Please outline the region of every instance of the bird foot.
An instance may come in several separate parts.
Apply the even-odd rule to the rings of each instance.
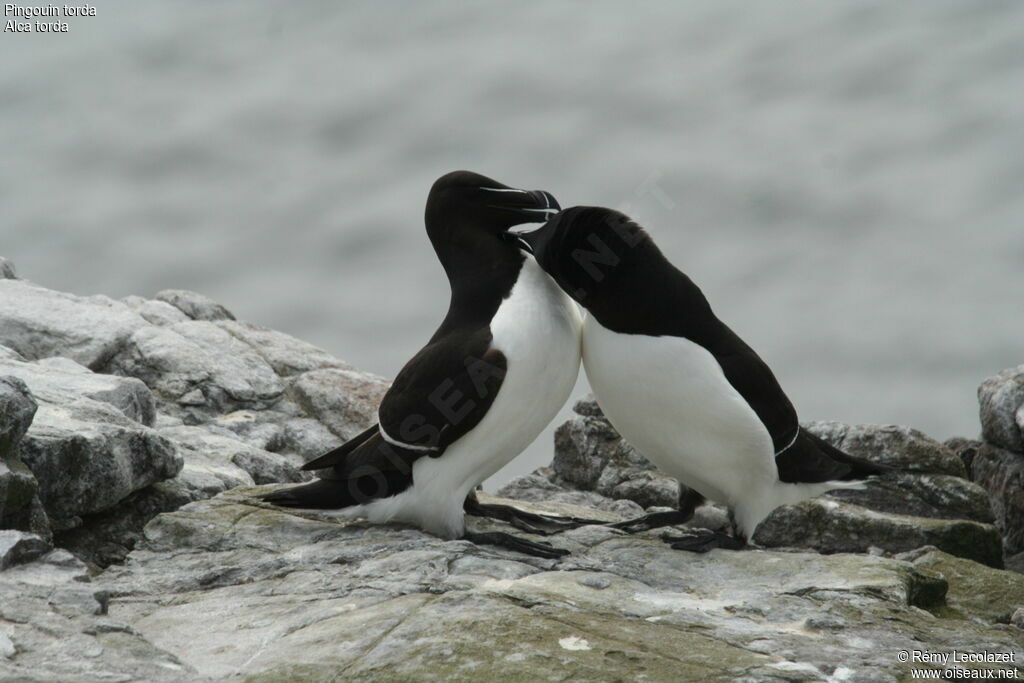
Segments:
[[[478,545],[495,545],[519,552],[524,554],[547,559],[555,559],[571,554],[568,550],[554,547],[547,543],[541,542],[534,542],[527,539],[521,538],[502,532],[483,532],[479,533],[465,533],[463,539]]]
[[[718,548],[729,550],[740,550],[748,546],[745,539],[718,532],[702,529],[683,536],[663,536],[663,540],[668,543],[672,549],[701,553],[705,553],[713,549]]]
[[[478,502],[474,496],[469,496],[465,501],[464,510],[467,514],[495,519],[506,522],[512,526],[526,532],[539,535],[550,535],[590,524],[601,525],[605,521],[570,517],[565,517],[539,514],[525,511],[513,506],[494,504],[485,504]]]
[[[618,529],[630,534],[673,525],[682,524],[690,520],[693,515],[692,511],[686,512],[677,510],[654,513],[630,520],[606,524],[607,527]]]

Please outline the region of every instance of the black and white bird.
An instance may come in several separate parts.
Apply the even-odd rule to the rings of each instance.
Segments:
[[[740,548],[777,505],[797,503],[833,489],[860,487],[865,477],[882,473],[883,468],[848,455],[800,427],[795,410],[770,369],[746,343],[715,315],[699,287],[670,263],[643,229],[618,211],[595,207],[574,207],[557,214],[540,229],[518,235],[522,246],[588,312],[582,328],[583,365],[599,404],[616,431],[662,470],[690,488],[681,496],[679,513],[664,513],[621,525],[633,530],[686,521],[705,497],[727,505],[734,515],[736,535],[705,534],[675,543],[676,548],[704,551],[713,547]]]
[[[567,551],[501,533],[466,535],[463,511],[494,513],[475,501],[474,489],[522,451],[553,418],[569,396],[579,373],[581,317],[577,307],[527,253],[522,252],[508,229],[519,224],[542,222],[560,209],[550,192],[515,189],[473,172],[457,171],[440,177],[431,188],[424,213],[427,233],[452,288],[447,315],[427,344],[400,370],[378,409],[378,423],[332,451],[304,465],[303,470],[326,469],[323,479],[266,494],[262,499],[286,507],[338,510],[339,517],[363,517],[374,523],[406,522],[445,539],[465,538],[476,542],[493,543],[536,555],[555,557]]]

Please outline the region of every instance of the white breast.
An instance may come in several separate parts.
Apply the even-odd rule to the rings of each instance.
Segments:
[[[778,481],[771,438],[758,416],[728,381],[713,355],[701,346],[680,337],[619,334],[608,330],[588,316],[583,328],[583,360],[586,373],[605,414],[621,435],[659,468],[709,498],[732,506],[753,487],[773,486]]]
[[[507,372],[493,404],[478,424],[438,458],[422,457],[413,466],[413,486],[398,496],[374,502],[348,512],[381,522],[395,520],[411,522],[430,532],[444,537],[455,538],[463,534],[463,500],[474,487],[499,470],[531,443],[565,403],[575,384],[579,372],[581,319],[576,305],[528,255],[512,292],[501,304],[491,323],[492,347],[501,351],[507,359]]]

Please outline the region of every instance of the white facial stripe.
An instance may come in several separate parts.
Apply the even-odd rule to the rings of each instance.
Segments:
[[[558,209],[550,208],[525,208],[519,210],[524,211],[544,213],[558,213]]]
[[[479,187],[478,189],[495,192],[505,192],[516,193],[527,194],[527,191],[518,189],[514,189]]]
[[[418,452],[432,452],[441,450],[437,447],[416,445],[404,443],[394,439],[389,435],[386,432],[382,425],[378,424],[378,430],[382,438],[388,443],[397,447]]]

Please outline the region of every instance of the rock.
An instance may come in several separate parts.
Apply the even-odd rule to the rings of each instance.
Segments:
[[[253,485],[254,481],[250,474],[233,461],[236,456],[251,451],[251,447],[229,436],[213,434],[204,428],[193,426],[179,426],[159,429],[160,435],[172,441],[183,460],[184,465],[176,480],[184,486],[193,500],[210,497],[237,486]]]
[[[155,300],[165,302],[178,309],[189,318],[195,320],[215,321],[220,320],[234,320],[235,316],[223,306],[204,295],[192,291],[168,289],[157,293]]]
[[[148,326],[140,329],[128,339],[124,346],[107,364],[106,371],[141,379],[162,400],[162,409],[172,414],[179,413],[194,422],[204,421],[211,416],[242,408],[260,408],[270,406],[282,396],[284,386],[268,364],[248,346],[211,322],[189,321],[164,327]]]
[[[0,343],[11,348],[28,360],[59,356],[67,357],[93,370],[99,369],[118,351],[135,331],[148,326],[147,322],[124,304],[103,296],[81,297],[46,289],[22,280],[0,279]]]
[[[209,426],[221,428],[228,430],[238,439],[249,445],[261,450],[274,452],[282,450],[286,444],[285,431],[279,422],[279,416],[272,413],[243,410],[234,412],[215,418],[208,423]]]
[[[131,625],[106,616],[109,593],[91,581],[85,565],[65,550],[55,550],[34,562],[17,566],[0,573],[0,617],[4,624],[0,641],[0,679],[24,681],[58,681],[81,682],[101,680],[122,681],[134,680],[171,681],[198,680],[196,673],[171,655],[158,649],[137,633]],[[6,641],[9,655],[3,656]]]
[[[17,279],[15,267],[13,262],[6,258],[0,256],[0,279]]]
[[[851,503],[877,511],[901,515],[945,519],[965,519],[991,524],[995,520],[990,499],[982,487],[965,479],[949,475],[904,473],[895,473],[872,481],[862,489],[836,490],[828,493],[827,497]]]
[[[70,359],[55,357],[32,362],[0,359],[0,375],[12,375],[23,380],[37,400],[46,404],[61,405],[83,397],[109,404],[127,417],[147,426],[153,426],[156,410],[152,394],[143,382],[132,378],[93,373],[89,369]]]
[[[338,522],[325,514],[294,514],[249,503],[258,489],[236,490],[155,518],[125,565],[112,567],[89,583],[82,567],[35,562],[36,572],[0,573],[0,610],[19,653],[13,660],[0,660],[0,677],[33,676],[47,680],[79,675],[165,680],[316,680],[342,676],[347,680],[459,679],[496,680],[904,680],[914,664],[898,662],[898,650],[962,651],[983,642],[985,651],[1010,654],[1019,672],[1024,652],[1019,632],[997,622],[1002,616],[964,605],[961,594],[991,595],[990,602],[1008,602],[997,571],[976,566],[976,576],[934,565],[927,554],[916,564],[879,557],[767,551],[679,553],[653,535],[626,535],[591,526],[549,540],[575,553],[559,562],[532,558],[498,548],[438,539],[405,526]],[[1006,664],[970,663],[969,668],[1000,669]],[[577,511],[551,504],[547,511],[571,515]]]
[[[933,550],[912,561],[915,567],[936,573],[945,579],[949,587],[946,597],[948,609],[955,610],[960,616],[988,623],[1009,623],[1014,612],[1024,606],[1024,576],[979,565],[978,563],[937,550]]]
[[[497,495],[521,501],[556,503],[574,505],[613,513],[625,519],[639,517],[646,513],[644,508],[631,500],[609,498],[595,492],[574,490],[556,484],[554,472],[549,468],[541,468],[532,473],[515,478],[498,490]]]
[[[865,552],[873,545],[889,552],[903,552],[928,544],[950,553],[999,569],[1003,566],[1002,542],[998,530],[992,525],[961,519],[938,519],[882,513],[833,500],[818,498],[796,505],[777,508],[757,529],[753,538],[754,542],[765,547],[791,547],[814,548],[824,553]]]
[[[1024,551],[1024,456],[989,444],[981,444],[971,461],[971,478],[987,490],[994,510],[996,524],[1003,535],[1006,553],[1015,554]]]
[[[79,526],[55,534],[55,543],[94,567],[103,568],[115,563],[122,562],[141,537],[144,526],[160,513],[173,511],[190,502],[199,499],[200,495],[177,479],[162,481],[134,493],[107,510],[84,518]]]
[[[336,435],[346,440],[356,435],[375,422],[377,409],[390,384],[381,377],[360,371],[335,368],[327,368],[303,373],[296,378],[290,388],[296,401],[307,414],[320,422]]]
[[[320,422],[311,418],[293,418],[283,422],[283,442],[281,450],[298,454],[304,463],[327,452],[340,445],[343,441]]]
[[[0,527],[45,532],[46,523],[33,519],[33,501],[39,501],[36,496],[38,484],[32,473],[20,458],[20,443],[31,424],[38,407],[26,384],[16,377],[0,376]]]
[[[1007,570],[1022,574],[1024,574],[1024,552],[1020,552],[1015,555],[1009,556],[1005,558],[1005,567]]]
[[[848,425],[837,422],[818,421],[803,424],[804,428],[849,454],[891,467],[901,471],[952,475],[958,477],[966,477],[966,472],[962,462],[948,447],[910,427],[894,425]]]
[[[188,316],[179,309],[164,301],[151,300],[136,296],[128,296],[120,300],[152,325],[165,326],[189,320]]]
[[[0,572],[16,564],[20,564],[34,560],[50,550],[51,546],[47,541],[35,534],[9,529],[0,530]]]
[[[338,368],[351,371],[356,371],[350,365],[332,356],[320,348],[281,332],[250,323],[231,320],[217,321],[219,327],[246,344],[263,358],[280,377],[290,377],[313,370],[325,368]]]
[[[983,439],[1001,448],[1017,453],[1024,453],[1024,440],[1021,422],[1024,422],[1024,415],[1021,411],[1024,406],[1024,364],[1004,371],[983,381],[978,389],[978,396]]]
[[[573,406],[573,411],[577,414],[585,417],[604,418],[604,414],[593,394],[589,394],[585,397],[577,401]]]
[[[586,491],[594,491],[609,498],[630,500],[642,507],[658,506],[677,507],[681,487],[678,481],[661,473],[645,458],[622,439],[610,424],[596,409],[596,404],[584,401],[576,404],[576,410],[586,412],[558,427],[555,436],[555,455],[551,466],[557,476],[571,486]]]
[[[77,516],[101,511],[114,505],[131,493],[155,482],[172,477],[182,468],[182,461],[172,444],[151,429],[127,417],[109,404],[83,397],[61,404],[41,404],[29,431],[22,440],[21,457],[39,482],[39,498],[51,519],[73,521]]]

